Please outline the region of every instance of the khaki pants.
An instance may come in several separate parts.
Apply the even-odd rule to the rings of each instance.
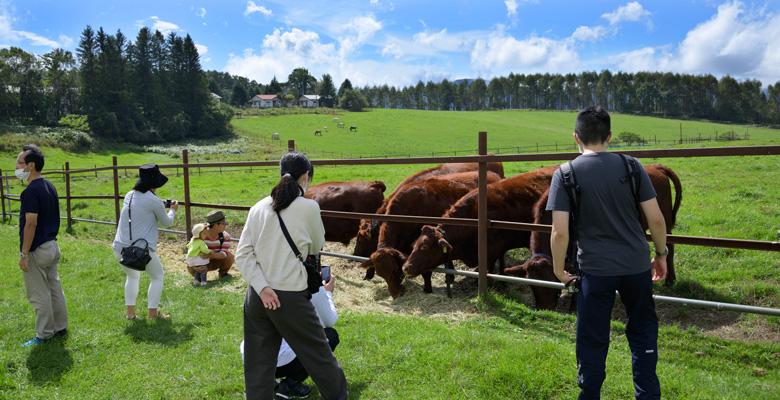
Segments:
[[[56,240],[51,240],[40,245],[33,251],[29,253],[28,266],[29,271],[23,274],[27,298],[35,311],[36,336],[41,339],[50,339],[56,332],[67,328],[68,322],[67,307],[57,267],[60,256],[60,250]]]

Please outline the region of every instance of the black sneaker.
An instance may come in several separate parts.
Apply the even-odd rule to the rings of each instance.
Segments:
[[[287,399],[303,399],[309,396],[311,392],[311,387],[300,382],[295,382],[286,378],[279,383],[278,388],[276,395],[278,398]]]
[[[68,333],[67,328],[60,330],[55,332],[56,335],[63,339],[67,339]]]

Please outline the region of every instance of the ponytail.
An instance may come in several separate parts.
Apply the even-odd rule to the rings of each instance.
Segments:
[[[278,212],[288,207],[302,192],[300,187],[295,179],[288,173],[281,177],[280,182],[271,190],[271,196],[273,200],[272,205],[273,210]]]
[[[281,178],[278,184],[272,189],[271,196],[273,200],[272,205],[274,211],[280,211],[288,207],[298,196],[303,195],[303,189],[298,185],[297,180],[304,174],[309,173],[311,179],[313,176],[313,166],[306,156],[298,152],[291,151],[282,156],[280,163],[280,170]]]

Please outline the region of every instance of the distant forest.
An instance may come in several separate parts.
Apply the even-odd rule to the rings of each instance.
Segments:
[[[303,67],[295,68],[284,83],[274,78],[267,84],[223,72],[202,70],[197,49],[191,37],[141,28],[133,43],[118,30],[114,35],[87,26],[80,36],[76,54],[58,48],[40,57],[15,47],[0,49],[0,118],[10,118],[48,126],[65,125],[84,131],[97,138],[138,143],[147,143],[222,136],[232,132],[230,121],[234,111],[230,106],[247,107],[255,94],[275,94],[292,105],[303,94],[319,94],[323,105],[358,111],[368,107],[431,110],[466,111],[513,109],[572,110],[595,104],[614,111],[652,116],[698,119],[751,124],[780,125],[780,81],[762,91],[762,82],[750,79],[741,82],[727,75],[719,79],[711,75],[693,75],[655,72],[613,73],[608,70],[575,74],[515,74],[486,81],[482,79],[419,83],[399,88],[386,85],[355,87],[345,78],[337,91],[329,73],[318,80]],[[217,102],[212,93],[223,98]]]

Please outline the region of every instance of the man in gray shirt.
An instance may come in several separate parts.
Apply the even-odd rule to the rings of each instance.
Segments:
[[[578,365],[578,385],[582,388],[578,399],[599,399],[602,384],[606,376],[605,365],[609,344],[611,311],[618,291],[628,317],[625,331],[632,354],[632,367],[635,392],[637,399],[660,399],[660,385],[656,374],[658,322],[652,292],[652,283],[662,280],[666,274],[666,236],[665,221],[658,205],[653,187],[646,172],[637,161],[640,182],[639,199],[635,199],[622,157],[605,151],[611,135],[610,116],[602,107],[589,107],[578,113],[574,136],[582,154],[570,163],[579,187],[579,205],[575,213],[574,231],[576,235],[577,259],[580,268],[578,276],[570,276],[563,270],[569,239],[571,201],[565,187],[560,169],[553,176],[547,208],[553,215],[551,242],[555,275],[565,284],[578,279],[576,356]],[[649,261],[649,248],[640,220],[639,208],[645,213],[656,250],[655,257]]]

